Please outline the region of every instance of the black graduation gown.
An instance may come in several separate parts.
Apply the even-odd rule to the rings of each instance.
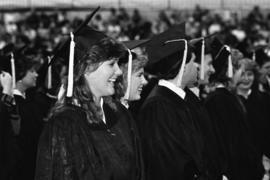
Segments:
[[[141,158],[137,156],[137,151],[134,128],[125,109],[118,104],[117,111],[112,110],[108,105],[104,104],[104,109],[106,120],[106,125],[102,121],[98,124],[90,124],[87,120],[86,115],[80,107],[70,105],[64,108],[59,112],[52,116],[48,123],[45,127],[39,142],[36,173],[36,180],[76,180],[142,180]]]
[[[217,139],[214,132],[213,124],[212,124],[207,111],[203,104],[203,103],[190,89],[186,88],[185,89],[186,94],[185,99],[188,103],[191,109],[193,118],[194,118],[194,121],[198,124],[200,132],[202,133],[204,145],[204,160],[206,164],[207,171],[207,175],[208,179],[215,180],[222,179],[222,170],[220,166],[219,160],[219,156],[216,146],[217,148]]]
[[[250,127],[252,135],[253,138],[257,149],[261,157],[264,153],[269,159],[270,157],[270,132],[269,134],[270,128],[270,109],[269,111],[270,103],[270,97],[267,93],[258,91],[259,90],[252,90],[251,94],[249,95],[247,99],[241,96],[240,97],[247,110],[248,118],[248,122],[250,123]]]
[[[139,125],[138,128],[141,134],[142,142],[143,154],[145,165],[146,180],[157,180],[180,179],[186,180],[187,179],[196,179],[201,177],[203,173],[202,153],[201,155],[202,143],[201,138],[197,131],[195,126],[192,120],[191,113],[185,101],[172,91],[165,87],[156,85],[145,101],[140,111],[138,121]]]
[[[17,140],[20,150],[22,154],[22,158],[20,162],[19,163],[18,172],[16,172],[16,179],[23,179],[32,180],[34,179],[35,169],[36,156],[37,150],[37,146],[40,135],[41,134],[42,122],[39,118],[38,114],[35,110],[36,108],[34,103],[33,103],[31,98],[26,98],[25,100],[22,96],[18,95],[14,95],[16,103],[18,107],[19,114],[21,118],[21,126],[19,135],[17,136]]]
[[[54,97],[48,94],[44,89],[44,91],[40,91],[40,90],[36,92],[35,93],[33,98],[33,102],[35,105],[35,110],[37,113],[39,117],[38,118],[43,121],[47,121],[48,119],[48,115],[51,109],[56,102],[57,99]]]
[[[246,116],[246,111],[244,106],[237,97],[225,88],[217,88],[214,92],[210,93],[205,102],[205,104],[212,122],[214,126],[216,135],[218,139],[218,145],[217,147],[219,152],[221,163],[220,165],[223,169],[223,174],[227,176],[231,180],[249,180],[247,179],[254,180],[262,178],[260,170],[261,168],[258,155],[253,144],[250,135],[248,122]]]
[[[21,157],[20,149],[19,148],[17,143],[16,134],[15,134],[12,126],[11,117],[12,110],[9,108],[17,108],[15,107],[11,107],[7,106],[5,102],[2,101],[2,95],[1,93],[0,108],[0,179],[2,180],[6,180],[13,179],[14,175],[15,172],[16,174],[16,170],[18,162]]]

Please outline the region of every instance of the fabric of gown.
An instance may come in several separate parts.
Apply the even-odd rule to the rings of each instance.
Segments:
[[[19,135],[17,136],[17,140],[20,150],[22,154],[22,158],[18,166],[18,170],[16,173],[16,179],[23,179],[32,180],[34,179],[36,162],[37,146],[39,138],[41,133],[42,127],[42,121],[40,120],[36,110],[37,106],[33,102],[31,98],[23,98],[22,96],[18,95],[14,95],[16,103],[18,107],[19,114],[21,118],[21,126]]]
[[[135,129],[134,124],[130,122],[130,116],[122,105],[117,104],[117,111],[114,110],[105,103],[103,107],[106,119],[106,124],[102,122],[93,124],[88,122],[85,112],[80,107],[69,105],[65,107],[50,118],[48,124],[45,126],[39,142],[36,173],[36,180],[139,180],[143,179],[142,170],[142,158],[138,156],[141,154],[138,147],[138,136]]]
[[[20,150],[18,146],[16,135],[13,130],[10,115],[11,111],[10,113],[9,107],[4,102],[0,101],[0,179],[3,180],[11,180],[15,179],[14,177],[14,173],[15,175],[18,164],[18,163],[22,156]]]
[[[218,139],[218,144],[217,148],[220,156],[220,165],[222,168],[222,173],[226,176],[231,180],[241,180],[239,179],[251,180],[262,179],[262,168],[259,155],[256,150],[251,137],[249,124],[247,120],[245,107],[237,97],[237,96],[232,93],[225,88],[217,88],[214,92],[210,93],[205,102],[205,106],[207,109],[215,131],[216,136]]]
[[[208,179],[215,180],[221,180],[222,178],[222,170],[220,166],[220,164],[219,155],[216,147],[218,146],[217,139],[214,130],[213,124],[212,124],[207,111],[199,97],[196,96],[190,89],[186,88],[185,89],[186,94],[185,99],[188,103],[191,109],[192,113],[192,115],[194,119],[198,125],[203,136],[204,148],[204,160],[206,164],[207,171],[207,175]]]
[[[203,147],[202,137],[200,136],[192,119],[191,113],[185,101],[172,91],[166,87],[156,85],[145,101],[140,111],[138,118],[138,128],[141,135],[146,178],[148,180],[158,180],[181,179],[185,180],[194,179],[202,179],[204,176],[204,167],[202,155],[202,145]]]
[[[239,96],[241,99],[247,110],[248,118],[248,120],[250,124],[252,136],[254,138],[254,142],[258,151],[262,157],[263,154],[270,158],[270,132],[269,134],[270,126],[270,109],[269,111],[270,103],[270,97],[267,93],[258,91],[259,90],[252,90],[251,94],[250,94],[246,100],[243,96]]]

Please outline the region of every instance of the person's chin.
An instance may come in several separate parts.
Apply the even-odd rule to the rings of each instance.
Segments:
[[[115,89],[110,87],[108,87],[107,90],[106,96],[114,95],[115,93]]]
[[[253,84],[240,84],[240,87],[243,89],[250,89],[252,85]]]
[[[135,96],[134,101],[136,101],[141,99],[140,93],[139,93]]]
[[[201,85],[205,85],[209,83],[209,80],[207,79],[202,79],[204,80],[200,80],[199,83]]]

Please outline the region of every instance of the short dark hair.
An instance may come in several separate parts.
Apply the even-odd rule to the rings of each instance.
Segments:
[[[15,61],[16,80],[17,81],[21,80],[26,74],[29,70],[33,69],[37,70],[40,66],[40,62],[34,60],[28,56],[20,55],[21,56],[16,56],[14,57]]]

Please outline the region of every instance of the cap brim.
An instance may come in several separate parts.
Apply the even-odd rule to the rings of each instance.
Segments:
[[[122,42],[127,48],[131,50],[137,48],[138,47],[145,46],[148,41],[149,43],[149,39],[144,39],[146,40],[136,40],[124,41]]]

